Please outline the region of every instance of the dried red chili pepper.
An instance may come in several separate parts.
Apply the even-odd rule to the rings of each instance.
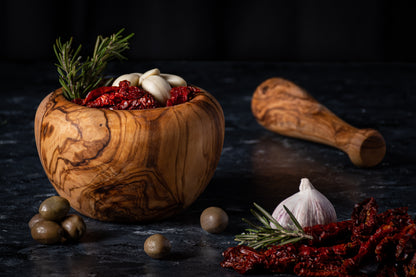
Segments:
[[[355,206],[350,220],[324,225],[318,225],[305,228],[305,232],[312,235],[313,239],[309,241],[279,246],[271,246],[267,249],[257,251],[246,246],[231,247],[223,253],[224,259],[220,266],[234,268],[237,272],[244,273],[254,271],[258,269],[265,270],[276,273],[292,273],[302,276],[367,276],[366,272],[360,271],[368,265],[374,265],[374,272],[370,273],[379,276],[416,276],[416,224],[407,212],[407,208],[391,209],[379,214],[377,212],[377,205],[374,199],[370,198],[363,201]]]

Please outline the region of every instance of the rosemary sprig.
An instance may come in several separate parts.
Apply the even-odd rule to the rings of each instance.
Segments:
[[[257,204],[253,203],[258,211],[251,209],[251,212],[264,226],[259,226],[252,223],[248,220],[243,218],[243,221],[249,224],[253,228],[246,229],[246,232],[235,236],[235,240],[240,242],[239,245],[244,244],[255,249],[262,248],[272,245],[280,245],[297,242],[304,239],[312,239],[312,236],[306,234],[301,226],[292,213],[284,206],[285,210],[289,215],[294,225],[293,228],[285,228],[278,223],[269,213]],[[273,224],[275,228],[272,228]]]
[[[68,99],[84,98],[88,92],[97,87],[103,82],[103,72],[106,67],[108,62],[115,58],[122,59],[126,59],[121,53],[129,48],[128,40],[134,35],[133,33],[123,38],[122,33],[125,29],[121,29],[120,31],[108,37],[97,36],[94,51],[92,57],[87,57],[83,63],[81,60],[82,58],[79,54],[81,48],[80,44],[75,51],[72,47],[72,37],[69,41],[62,43],[60,38],[57,39],[53,48],[58,61],[56,65],[59,76],[59,81],[63,88],[64,96]],[[109,79],[107,83],[112,82]]]

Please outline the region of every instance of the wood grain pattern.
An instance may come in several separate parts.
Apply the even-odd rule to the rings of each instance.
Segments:
[[[169,107],[146,110],[124,111],[115,111],[83,107],[66,100],[59,89],[45,97],[39,106],[35,118],[35,134],[37,149],[44,169],[50,181],[58,193],[69,200],[74,209],[87,216],[104,221],[137,222],[162,219],[180,212],[194,202],[203,191],[211,179],[218,163],[222,151],[224,136],[224,116],[221,107],[214,97],[205,91],[187,103]]]
[[[319,103],[310,95],[304,90],[293,83],[287,80],[279,78],[270,78],[258,86],[252,98],[251,106],[253,114],[259,123],[271,131],[284,135],[299,138],[329,145],[337,148],[347,153],[351,161],[356,165],[360,167],[369,167],[374,166],[380,163],[384,157],[386,150],[384,139],[378,131],[371,129],[358,129],[350,125],[338,117],[324,106]]]

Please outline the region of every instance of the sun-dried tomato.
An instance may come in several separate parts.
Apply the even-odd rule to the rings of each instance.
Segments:
[[[220,266],[230,267],[241,273],[251,272],[259,269],[277,273],[293,273],[299,276],[367,276],[367,272],[362,272],[363,268],[375,268],[370,274],[377,276],[416,276],[416,224],[407,212],[407,208],[401,208],[391,209],[379,214],[377,212],[377,205],[374,199],[370,198],[363,201],[355,206],[350,220],[304,228],[305,232],[312,235],[313,239],[306,242],[302,241],[297,243],[278,246],[271,246],[265,250],[255,250],[246,246],[231,247],[223,253],[224,259]]]
[[[304,228],[305,233],[312,235],[313,239],[306,242],[310,245],[319,246],[333,245],[345,242],[347,237],[348,239],[352,233],[353,224],[352,220],[346,220],[344,221],[335,222],[324,225],[317,225]]]
[[[409,262],[403,266],[403,270],[406,276],[416,276],[416,253],[414,253],[413,256],[410,256]]]
[[[246,273],[248,271],[253,270],[262,265],[265,260],[265,255],[249,247],[245,246],[240,246],[236,247],[230,247],[223,253],[224,257],[229,257],[223,261],[221,265],[224,267],[232,267],[238,272],[242,274]]]
[[[119,83],[119,86],[100,87],[93,90],[88,93],[85,99],[74,99],[73,102],[77,104],[93,108],[104,108],[112,110],[119,110],[150,109],[160,107],[162,106],[151,94],[141,88],[134,86],[130,86],[130,82],[126,80]],[[190,86],[186,86],[182,87],[173,87],[170,92],[171,97],[167,101],[166,107],[180,104],[188,101],[195,97],[196,94],[200,92],[198,88]]]
[[[182,87],[175,87],[170,90],[171,98],[167,100],[167,102],[166,106],[172,106],[187,102],[188,101],[192,99],[196,94],[200,92],[198,88],[190,86],[186,86]]]
[[[88,93],[84,100],[83,99],[84,104],[88,103],[96,99],[105,94],[107,94],[118,90],[120,88],[115,86],[110,86],[108,87],[100,87],[93,90]]]
[[[273,272],[279,273],[292,272],[294,267],[299,261],[298,250],[292,245],[287,245],[283,246],[273,246],[268,249],[263,253],[266,258],[265,263],[265,268]]]
[[[356,204],[354,208],[352,213],[351,218],[353,222],[352,236],[352,240],[366,241],[369,237],[375,230],[377,223],[377,210],[378,208],[374,198],[369,198],[358,204]]]
[[[160,105],[149,93],[145,92],[143,92],[145,93],[139,97],[141,98],[128,98],[124,100],[123,100],[115,105],[110,107],[110,109],[115,110],[125,110],[146,109],[150,109],[158,107],[160,107]]]

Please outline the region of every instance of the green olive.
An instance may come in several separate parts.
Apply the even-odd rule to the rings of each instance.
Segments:
[[[147,238],[144,244],[144,250],[149,257],[156,259],[161,259],[165,257],[169,254],[171,249],[171,245],[168,239],[162,235],[160,234],[156,234]]]
[[[43,244],[53,244],[65,241],[64,236],[64,231],[62,227],[57,223],[52,221],[46,220],[42,220],[33,225],[31,232],[32,238],[39,242]]]
[[[63,219],[67,214],[70,208],[70,206],[69,201],[62,197],[58,196],[53,196],[48,198],[42,202],[39,208],[39,212],[44,219],[54,221],[59,221]]]
[[[84,234],[86,230],[86,225],[82,217],[76,214],[71,214],[66,217],[61,223],[62,228],[64,229],[69,240],[74,241],[78,241]]]
[[[228,216],[224,210],[218,207],[209,207],[203,211],[200,217],[200,222],[202,229],[210,233],[215,233],[215,234],[223,232],[226,228],[228,224],[229,219]]]
[[[45,220],[39,213],[37,214],[31,218],[29,222],[28,223],[29,228],[32,229],[35,224],[40,221]]]

